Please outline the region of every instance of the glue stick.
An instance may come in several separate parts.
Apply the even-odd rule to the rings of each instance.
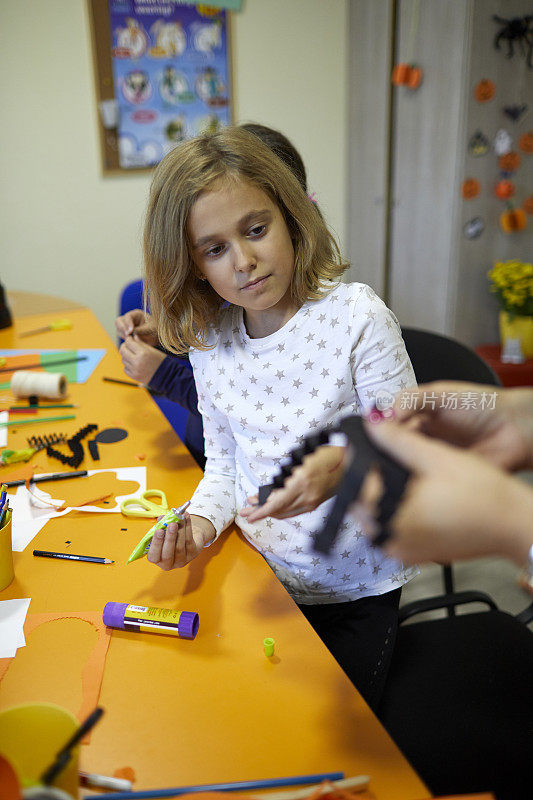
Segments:
[[[163,634],[190,639],[194,639],[198,631],[199,623],[199,617],[197,612],[178,611],[173,609],[150,607],[114,602],[107,602],[104,608],[103,615],[103,623],[110,627],[139,632],[146,632]]]

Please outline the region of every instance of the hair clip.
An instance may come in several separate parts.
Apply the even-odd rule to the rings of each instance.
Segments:
[[[307,195],[309,200],[316,205],[318,204],[318,200],[316,195],[314,192]]]

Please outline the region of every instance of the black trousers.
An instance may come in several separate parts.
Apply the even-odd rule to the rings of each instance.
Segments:
[[[343,670],[373,710],[377,707],[384,689],[395,643],[398,624],[398,610],[402,588],[384,594],[361,598],[355,601],[332,604],[308,605],[299,605],[299,608],[328,648]]]

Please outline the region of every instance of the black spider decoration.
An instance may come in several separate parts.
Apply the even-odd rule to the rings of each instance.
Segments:
[[[518,43],[521,52],[525,55],[527,64],[529,68],[533,67],[532,57],[533,49],[533,15],[528,15],[511,19],[506,19],[493,14],[493,20],[503,27],[496,35],[494,41],[494,47],[499,50],[502,41],[507,41],[507,58],[512,58],[514,54],[514,42]]]

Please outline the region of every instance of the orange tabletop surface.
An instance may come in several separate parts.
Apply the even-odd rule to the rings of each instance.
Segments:
[[[126,565],[127,556],[153,522],[114,514],[93,514],[77,511],[49,521],[22,553],[14,553],[15,579],[0,595],[0,600],[31,597],[28,616],[40,613],[101,612],[107,600],[199,612],[200,631],[194,640],[116,630],[111,633],[99,702],[106,712],[81,751],[80,768],[110,776],[119,768],[130,767],[135,773],[134,790],[338,771],[350,776],[368,774],[376,800],[420,800],[430,794],[260,556],[234,528],[187,567],[164,573],[143,559]],[[60,431],[71,435],[89,423],[127,429],[128,437],[117,443],[99,446],[101,460],[94,463],[87,452],[80,468],[93,469],[147,465],[147,487],[162,489],[173,506],[190,497],[202,473],[144,389],[103,382],[102,376],[124,377],[117,349],[88,309],[74,309],[67,312],[73,329],[18,339],[18,324],[0,332],[0,348],[105,348],[107,353],[86,384],[69,385],[69,401],[78,404],[75,420],[59,423]],[[81,672],[96,641],[95,629],[82,620],[65,618],[38,627],[27,636],[27,646],[19,649],[0,685],[0,709],[26,701],[52,701],[76,713],[82,701]],[[33,548],[104,556],[116,562],[107,566],[32,557]],[[23,447],[27,436],[59,430],[52,425],[36,424],[8,430],[8,447]],[[41,452],[33,457],[38,471],[64,471],[63,466]],[[49,314],[25,316],[19,330],[44,326],[54,318]],[[263,652],[263,638],[275,638],[275,655],[268,659]]]

